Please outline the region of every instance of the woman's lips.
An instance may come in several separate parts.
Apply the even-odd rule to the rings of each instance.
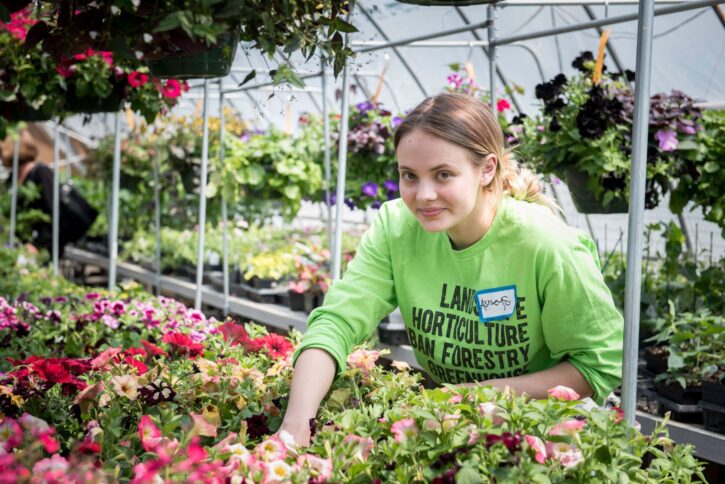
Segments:
[[[445,210],[442,208],[429,208],[427,209],[418,209],[419,213],[420,213],[425,217],[434,217],[439,215]]]

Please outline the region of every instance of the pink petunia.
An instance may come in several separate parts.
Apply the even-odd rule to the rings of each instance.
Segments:
[[[547,442],[546,445],[547,453],[548,457],[554,459],[567,468],[572,468],[579,464],[583,459],[583,455],[581,451],[575,447],[566,443],[558,442],[557,443],[551,442]]]
[[[302,467],[306,466],[310,469],[312,476],[316,478],[316,482],[325,482],[332,477],[333,465],[331,459],[326,459],[310,454],[299,455],[297,462],[298,466]]]
[[[405,418],[407,419],[402,419],[394,423],[391,428],[391,432],[395,435],[395,442],[402,443],[415,436],[418,432],[418,428],[413,418]]]
[[[362,349],[358,349],[348,356],[347,362],[350,367],[360,369],[364,375],[368,375],[371,370],[375,367],[375,363],[379,357],[379,353],[376,351],[371,351]]]
[[[193,428],[191,432],[192,434],[210,437],[217,437],[217,426],[209,422],[205,419],[203,415],[192,412],[191,411],[190,416],[193,422]]]
[[[150,416],[143,415],[138,425],[138,430],[142,446],[146,451],[151,452],[155,451],[156,447],[161,443],[163,437],[159,428],[155,425]]]
[[[569,435],[573,435],[577,433],[585,426],[586,422],[582,420],[571,419],[566,421],[559,423],[554,426],[549,433],[555,436]]]
[[[525,439],[530,448],[535,451],[535,459],[539,464],[544,464],[547,457],[547,452],[546,447],[543,441],[539,438],[535,436],[530,435],[526,435]]]
[[[362,462],[366,461],[375,444],[371,437],[361,437],[353,434],[349,434],[343,439],[343,443],[348,443],[352,442],[356,444],[352,455]]]
[[[548,390],[548,394],[553,398],[557,400],[566,401],[579,400],[580,396],[577,392],[572,389],[561,385],[555,387]]]

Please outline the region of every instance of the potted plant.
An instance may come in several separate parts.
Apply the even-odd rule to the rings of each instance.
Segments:
[[[696,130],[694,140],[678,141],[676,149],[681,155],[681,162],[675,171],[676,185],[671,195],[670,202],[670,207],[673,212],[680,213],[687,203],[692,203],[693,211],[697,206],[702,208],[705,219],[718,224],[725,236],[725,193],[722,189],[725,184],[725,168],[722,163],[725,158],[725,110],[705,110],[699,124],[702,129]]]
[[[626,212],[629,181],[634,98],[630,83],[635,77],[631,71],[609,74],[604,70],[595,73],[595,63],[591,52],[583,52],[572,64],[579,72],[570,78],[561,73],[549,81],[536,86],[536,97],[542,101],[542,111],[537,117],[524,119],[518,150],[530,166],[539,173],[557,176],[567,181],[576,208],[583,213],[603,213]],[[691,141],[699,128],[700,110],[694,107],[692,99],[677,90],[669,94],[657,94],[651,98],[647,159],[647,176],[645,208],[654,208],[669,189],[680,155],[674,148],[676,139]]]
[[[324,294],[328,289],[331,282],[331,276],[327,267],[330,255],[329,251],[318,246],[312,246],[304,248],[304,253],[296,255],[294,263],[296,274],[293,281],[289,283],[289,299],[290,309],[294,311],[304,311],[309,313],[322,304]]]
[[[12,14],[9,23],[0,23],[0,138],[4,138],[8,122],[27,121],[43,121],[49,119],[60,110],[62,99],[62,77],[56,72],[54,60],[38,48],[26,46],[27,31],[36,22],[29,8]]]
[[[279,49],[287,53],[300,50],[307,59],[319,50],[334,60],[334,71],[338,74],[353,51],[343,43],[342,33],[357,30],[343,18],[349,14],[349,3],[330,0],[311,2],[303,0],[270,2],[262,0],[239,2],[232,0],[213,1],[193,0],[181,3],[170,0],[155,2],[117,2],[110,0],[73,4],[45,1],[50,7],[42,23],[35,28],[33,35],[37,42],[42,42],[45,49],[57,58],[82,52],[89,48],[97,50],[112,50],[115,55],[129,59],[144,59],[154,74],[169,77],[219,77],[228,74],[238,42],[243,41],[270,57]],[[302,83],[287,65],[271,73],[277,82],[287,81]]]

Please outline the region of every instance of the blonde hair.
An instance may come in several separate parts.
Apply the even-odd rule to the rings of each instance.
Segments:
[[[495,154],[498,161],[495,175],[489,187],[499,203],[505,193],[514,198],[543,205],[559,216],[562,212],[561,208],[552,200],[543,194],[541,185],[535,175],[529,170],[520,166],[510,148],[505,148],[503,133],[498,120],[489,106],[480,100],[467,95],[454,93],[445,93],[427,98],[408,114],[394,132],[394,145],[396,149],[404,136],[416,129],[421,130],[462,147],[470,152],[472,160],[478,167],[487,155]]]

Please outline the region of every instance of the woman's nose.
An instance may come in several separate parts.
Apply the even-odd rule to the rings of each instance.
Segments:
[[[437,198],[437,194],[436,189],[434,183],[427,181],[421,180],[418,185],[416,196],[417,200],[425,201],[434,200]]]

